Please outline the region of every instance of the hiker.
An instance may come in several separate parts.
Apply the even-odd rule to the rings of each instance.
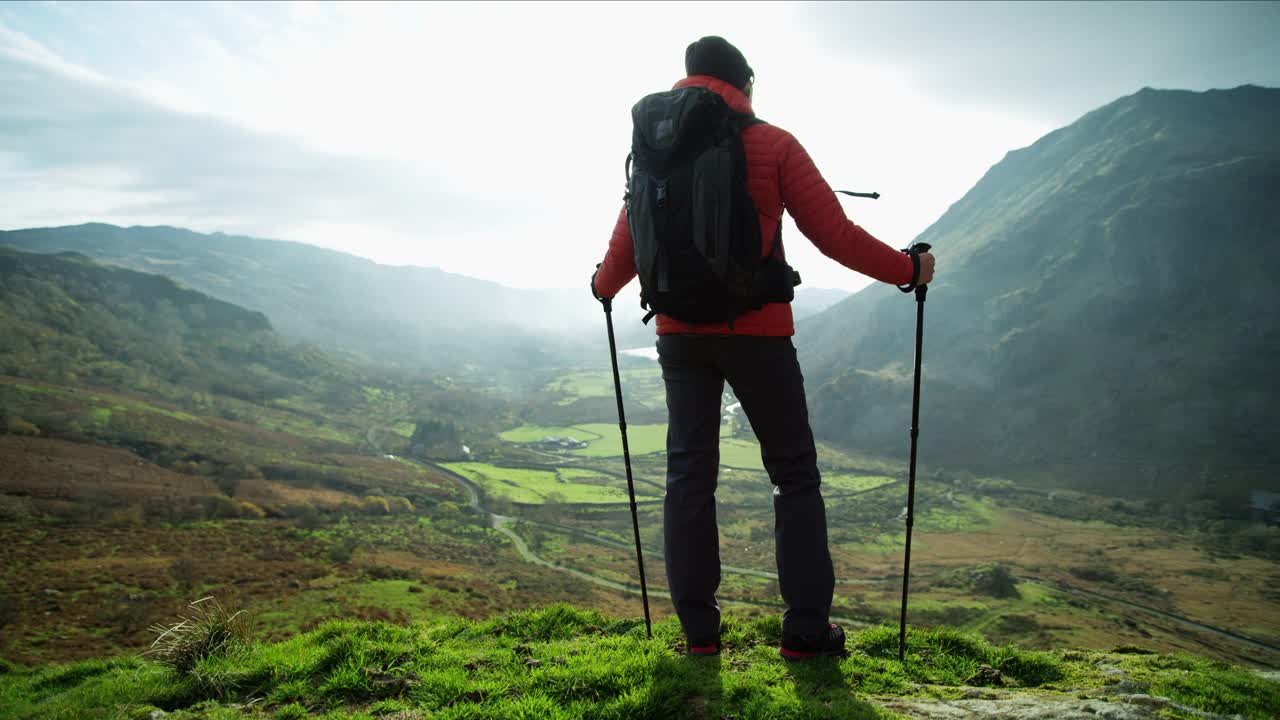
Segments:
[[[669,412],[664,538],[668,586],[692,655],[713,655],[720,651],[720,611],[715,595],[721,578],[715,500],[718,473],[722,392],[728,381],[761,445],[762,462],[774,487],[776,559],[781,593],[787,607],[783,617],[781,654],[790,660],[844,653],[844,630],[829,621],[834,582],[814,439],[810,428],[803,381],[792,340],[791,277],[785,287],[774,294],[780,301],[759,303],[721,322],[687,322],[657,313],[657,346]],[[748,119],[739,132],[745,153],[747,190],[759,224],[760,256],[785,265],[779,230],[784,207],[802,233],[828,257],[871,278],[908,289],[933,280],[934,258],[926,253],[911,255],[890,247],[847,219],[834,193],[799,142],[784,129],[751,119],[754,73],[739,50],[721,37],[709,36],[688,45],[685,55],[686,76],[672,88],[704,88],[718,94],[731,110]],[[613,298],[637,273],[637,249],[625,205],[617,219],[606,255],[591,279],[591,289],[598,299]]]

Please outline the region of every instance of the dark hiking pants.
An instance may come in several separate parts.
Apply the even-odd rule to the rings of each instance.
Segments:
[[[720,612],[715,596],[720,580],[715,494],[717,485],[722,395],[727,379],[761,445],[763,463],[773,485],[777,571],[781,593],[787,608],[783,620],[783,632],[802,634],[825,631],[833,595],[834,575],[828,546],[824,506],[800,369],[791,338],[711,335],[663,335],[656,341],[669,410],[667,477],[664,514],[667,579],[673,602],[686,636],[699,640],[719,637]]]

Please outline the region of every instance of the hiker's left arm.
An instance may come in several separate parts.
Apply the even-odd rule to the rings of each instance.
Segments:
[[[595,288],[598,295],[607,298],[613,297],[636,276],[633,242],[629,230],[625,205],[620,212],[611,237],[608,250],[595,278]]]

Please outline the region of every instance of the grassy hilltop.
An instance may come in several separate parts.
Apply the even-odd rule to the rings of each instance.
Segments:
[[[645,640],[643,623],[555,605],[481,621],[452,620],[435,624],[338,621],[278,643],[231,642],[218,650],[192,643],[152,660],[126,656],[30,670],[5,665],[0,676],[0,717],[7,718],[417,718],[751,718],[1064,717],[1087,708],[1103,717],[1149,718],[1274,717],[1280,710],[1280,683],[1242,669],[1185,655],[1158,655],[1139,650],[1030,652],[949,629],[910,631],[907,662],[897,662],[897,628],[879,625],[850,636],[850,657],[790,664],[780,659],[776,650],[780,629],[777,619],[727,618],[724,654],[715,658],[686,658],[678,625],[672,619],[656,624],[653,640]],[[228,610],[203,621],[215,631],[228,628]]]

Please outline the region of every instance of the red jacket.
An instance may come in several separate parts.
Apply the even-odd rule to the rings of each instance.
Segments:
[[[759,214],[763,242],[762,257],[769,255],[784,207],[791,215],[801,232],[824,254],[851,269],[886,283],[907,284],[912,280],[913,266],[909,256],[887,245],[847,219],[834,193],[799,142],[786,130],[762,122],[745,128],[742,133],[747,163],[748,189]],[[657,315],[657,334],[700,333],[771,336],[790,336],[795,333],[790,303],[772,303],[737,317],[731,330],[727,324],[686,324],[663,315]],[[618,216],[607,252],[595,280],[596,291],[603,297],[614,297],[637,273],[625,205]],[[742,91],[712,76],[692,76],[679,81],[674,87],[703,86],[720,94],[735,111],[752,113],[750,100]]]

